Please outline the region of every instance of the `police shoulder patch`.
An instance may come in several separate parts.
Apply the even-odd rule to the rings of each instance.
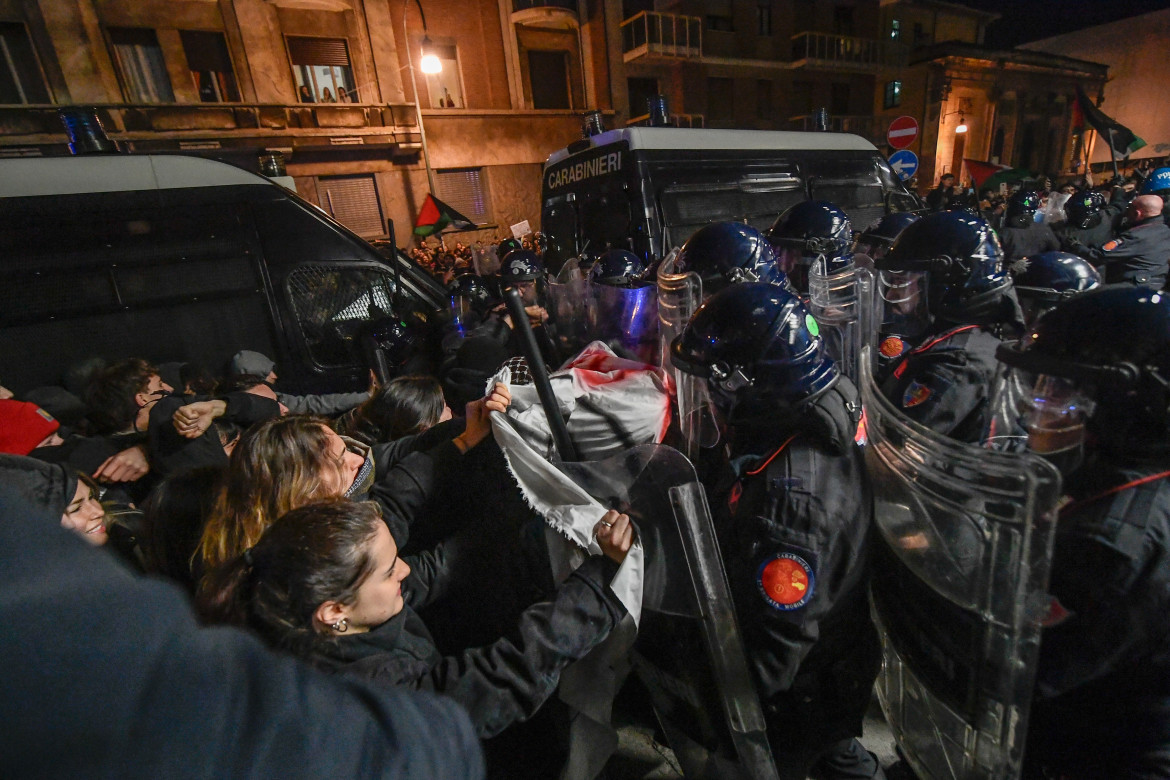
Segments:
[[[1123,239],[1117,238],[1119,239],[1114,239],[1102,245],[1101,249],[1104,251],[1112,251],[1120,247],[1123,243]]]
[[[933,393],[931,388],[913,379],[903,394],[902,402],[903,408],[911,408],[919,405],[927,401]]]
[[[813,567],[804,557],[792,552],[782,552],[765,559],[757,569],[757,588],[767,604],[780,611],[792,611],[800,609],[808,603],[814,592],[816,579]]]
[[[883,339],[879,346],[879,351],[881,355],[887,358],[893,358],[902,354],[905,350],[905,344],[903,340],[896,336],[890,336]]]

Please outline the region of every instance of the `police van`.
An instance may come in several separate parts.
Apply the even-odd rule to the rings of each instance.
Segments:
[[[664,127],[634,127],[603,132],[581,140],[551,155],[544,166],[542,189],[542,230],[548,241],[547,263],[554,272],[567,258],[600,253],[612,247],[629,249],[645,257],[661,258],[706,223],[725,220],[745,221],[762,230],[769,228],[779,214],[798,201],[809,199],[831,200],[845,210],[858,231],[888,211],[909,211],[921,208],[917,197],[907,191],[873,144],[856,135],[838,133],[685,129]]]
[[[397,251],[388,258],[312,204],[272,180],[217,161],[190,156],[105,154],[0,160],[0,285],[4,290],[0,316],[0,379],[19,392],[36,386],[58,384],[64,368],[95,355],[111,360],[134,355],[156,361],[196,361],[217,370],[239,349],[257,350],[276,359],[283,389],[293,392],[357,389],[366,384],[368,356],[360,337],[380,320],[427,320],[444,307],[445,291],[428,274]]]

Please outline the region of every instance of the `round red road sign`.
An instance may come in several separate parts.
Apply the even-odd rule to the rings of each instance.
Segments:
[[[908,147],[916,140],[919,130],[918,122],[912,117],[908,116],[902,116],[892,121],[887,132],[887,138],[889,145],[897,149],[902,149]]]

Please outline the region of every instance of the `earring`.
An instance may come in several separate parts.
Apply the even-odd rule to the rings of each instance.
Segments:
[[[346,618],[343,618],[338,621],[330,625],[331,628],[339,633],[345,633],[348,628],[348,623]]]

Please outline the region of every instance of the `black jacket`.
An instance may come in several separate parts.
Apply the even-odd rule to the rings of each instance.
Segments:
[[[1170,259],[1170,229],[1159,215],[1145,219],[1121,233],[1113,240],[1106,243],[1099,249],[1091,249],[1080,253],[1096,265],[1102,265],[1105,284],[1128,283],[1160,289],[1166,282],[1168,263]]]
[[[1164,477],[1135,486],[1132,482],[1170,471],[1170,461],[1148,466],[1125,467],[1102,464],[1083,469],[1069,484],[1074,502],[1060,511],[1049,590],[1051,603],[1040,647],[1039,669],[1028,735],[1028,757],[1033,765],[1045,764],[1071,778],[1170,778],[1170,478]],[[1128,488],[1107,496],[1108,489],[1129,484]]]
[[[482,755],[466,715],[455,702],[426,694],[331,677],[293,659],[267,651],[253,636],[231,628],[199,628],[184,595],[172,585],[134,576],[111,557],[60,527],[60,517],[21,500],[7,482],[0,482],[0,615],[9,629],[0,633],[0,765],[6,778],[354,778],[419,779],[482,778]]]
[[[599,555],[586,561],[561,587],[553,601],[535,604],[522,613],[516,641],[504,637],[487,646],[466,650],[456,656],[441,657],[426,626],[413,610],[440,596],[456,556],[445,544],[435,551],[407,559],[413,570],[404,590],[407,604],[400,613],[368,633],[341,636],[319,645],[312,659],[325,668],[395,686],[436,691],[451,696],[468,710],[479,736],[492,737],[514,723],[529,718],[556,689],[561,671],[571,662],[582,657],[604,640],[626,612],[607,585],[618,570],[615,562]]]
[[[213,425],[197,439],[189,439],[180,435],[173,425],[173,416],[180,407],[198,401],[211,400],[206,396],[187,396],[176,394],[162,398],[151,408],[148,429],[151,468],[157,479],[202,466],[226,466],[229,461]],[[245,429],[251,425],[279,415],[279,406],[270,399],[244,392],[233,392],[222,397],[226,405],[225,419],[236,423]]]
[[[1011,227],[1004,227],[999,230],[999,236],[1004,252],[1006,262],[1011,263],[1023,257],[1029,257],[1046,252],[1060,250],[1060,242],[1050,226],[1043,223],[1030,222],[1028,226],[1023,228]]]

